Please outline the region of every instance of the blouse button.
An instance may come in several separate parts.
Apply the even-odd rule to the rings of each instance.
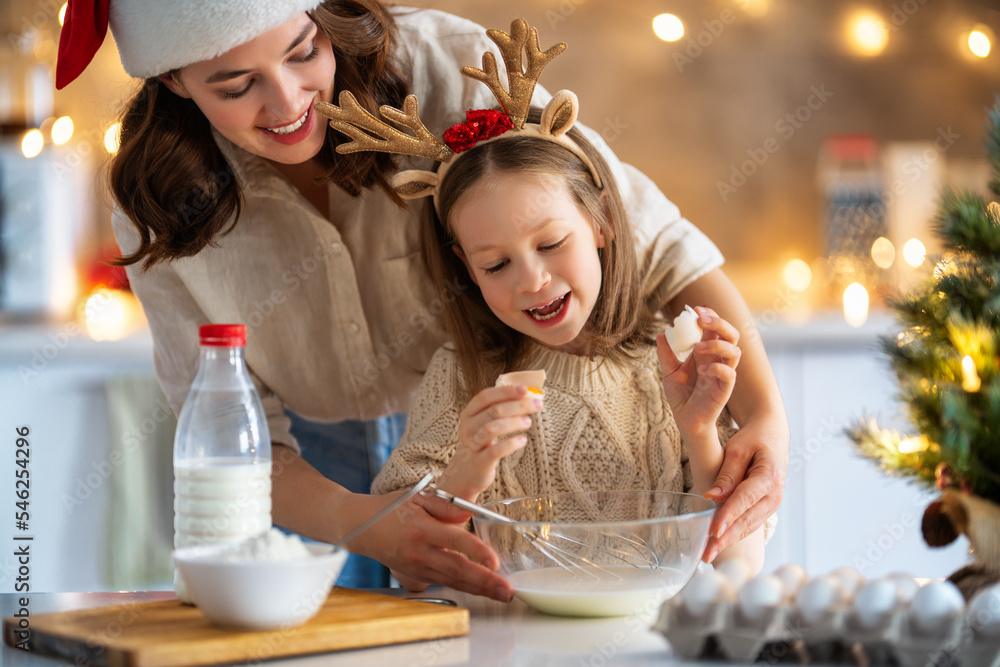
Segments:
[[[342,246],[340,243],[336,242],[332,244],[331,249],[333,253],[333,254],[337,255],[341,254],[342,250]]]
[[[355,322],[351,322],[348,326],[349,333],[356,334],[360,331],[360,329],[359,325]]]

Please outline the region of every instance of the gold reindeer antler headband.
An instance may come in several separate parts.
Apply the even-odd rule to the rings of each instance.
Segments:
[[[502,110],[471,110],[466,112],[466,122],[455,125],[444,132],[443,141],[434,136],[419,119],[417,98],[411,94],[405,98],[402,110],[386,105],[379,108],[380,116],[393,124],[377,118],[361,106],[348,90],[341,93],[339,106],[323,102],[315,104],[316,111],[330,119],[330,126],[353,140],[335,147],[342,154],[364,151],[377,151],[428,158],[442,163],[438,171],[408,170],[395,175],[389,182],[397,194],[408,199],[433,195],[436,209],[439,185],[457,156],[474,146],[502,137],[530,136],[557,143],[572,152],[586,165],[596,185],[603,187],[595,166],[576,142],[565,134],[578,119],[578,97],[571,91],[564,90],[557,92],[545,107],[539,125],[526,123],[532,95],[541,72],[548,63],[565,50],[566,45],[560,42],[544,52],[539,48],[537,30],[521,18],[512,22],[510,34],[497,30],[488,30],[487,34],[498,46],[506,66],[508,82],[506,90],[501,82],[495,57],[490,51],[483,54],[482,69],[468,66],[462,68],[462,74],[485,83],[494,94]]]

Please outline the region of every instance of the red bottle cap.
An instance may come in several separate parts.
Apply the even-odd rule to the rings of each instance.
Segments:
[[[200,326],[199,330],[200,340],[200,344],[206,346],[219,346],[240,347],[245,346],[246,340],[246,326],[242,324],[207,324]]]

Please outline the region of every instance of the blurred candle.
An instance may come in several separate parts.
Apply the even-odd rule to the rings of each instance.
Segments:
[[[895,249],[891,241],[884,237],[879,237],[873,243],[870,253],[874,262],[879,268],[886,269],[891,267],[895,258]]]
[[[21,149],[24,156],[28,158],[32,158],[36,156],[42,151],[44,144],[44,138],[42,134],[39,130],[30,130],[22,137]]]
[[[981,381],[977,373],[973,359],[970,355],[966,355],[962,361],[962,388],[968,392],[978,392],[981,386]]]
[[[860,283],[853,283],[845,289],[843,296],[843,304],[845,320],[850,326],[859,327],[863,325],[867,319],[868,313],[869,299],[867,291]]]
[[[68,142],[72,136],[74,128],[71,118],[67,116],[63,116],[56,120],[51,127],[51,135],[53,142],[57,145],[62,145]]]
[[[981,58],[987,57],[991,48],[991,41],[986,31],[977,26],[977,28],[970,32],[968,39],[968,47],[973,54]]]
[[[656,16],[653,20],[653,29],[655,33],[661,40],[671,42],[679,40],[684,34],[684,27],[683,23],[676,15],[670,14],[663,14]]]
[[[889,31],[881,17],[870,11],[859,11],[848,19],[848,42],[851,48],[856,54],[869,57],[879,55],[885,49],[889,39]]]
[[[792,290],[801,292],[807,289],[810,285],[812,281],[812,271],[808,263],[801,259],[796,258],[789,261],[785,266],[783,273],[783,278],[787,286]]]
[[[919,239],[911,238],[905,244],[903,250],[903,255],[906,262],[913,267],[918,267],[924,262],[926,255],[926,249],[924,245]]]

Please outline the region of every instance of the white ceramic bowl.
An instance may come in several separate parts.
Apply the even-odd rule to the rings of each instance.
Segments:
[[[232,550],[232,545],[202,545],[178,549],[173,552],[173,559],[193,601],[209,620],[220,626],[241,629],[263,630],[301,625],[314,616],[324,603],[347,558],[347,551],[323,544],[306,543],[310,557],[268,562],[225,562],[220,555]]]

